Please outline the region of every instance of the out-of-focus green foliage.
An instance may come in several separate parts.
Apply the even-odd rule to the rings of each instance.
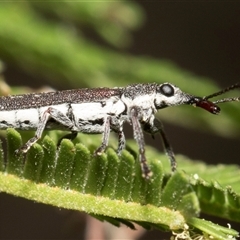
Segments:
[[[140,24],[142,17],[140,9],[136,4],[125,2],[105,2],[101,3],[89,2],[76,3],[76,2],[63,1],[59,4],[48,2],[30,2],[26,3],[2,3],[0,6],[0,14],[1,18],[0,29],[0,53],[2,58],[22,68],[27,72],[33,75],[39,75],[50,82],[54,81],[66,87],[95,86],[114,86],[119,77],[123,76],[125,71],[126,66],[125,57],[114,52],[109,49],[105,49],[92,43],[83,35],[86,28],[90,31],[95,32],[108,32],[112,34],[104,34],[106,39],[112,42],[111,35],[116,38],[115,44],[122,45],[126,39],[131,39],[129,30]],[[47,16],[51,16],[50,20]]]

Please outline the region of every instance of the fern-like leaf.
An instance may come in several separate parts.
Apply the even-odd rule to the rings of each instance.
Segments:
[[[149,182],[142,178],[139,164],[130,152],[124,151],[122,157],[118,158],[114,150],[110,148],[102,156],[93,157],[89,149],[95,149],[97,145],[88,140],[88,148],[81,143],[75,144],[68,140],[63,140],[58,151],[52,139],[46,135],[41,144],[35,144],[25,156],[17,156],[14,151],[22,145],[21,136],[13,129],[8,129],[7,134],[7,162],[5,167],[4,156],[2,150],[0,156],[1,161],[0,184],[0,190],[12,194],[36,201],[64,208],[84,211],[101,220],[108,221],[117,226],[122,223],[134,229],[132,222],[136,222],[146,228],[155,228],[172,231],[176,234],[194,234],[185,227],[189,225],[206,235],[210,235],[218,239],[225,239],[230,236],[237,236],[237,232],[197,218],[200,211],[199,202],[202,209],[209,210],[203,205],[204,201],[211,206],[213,215],[222,205],[226,217],[235,221],[239,213],[238,206],[240,197],[235,192],[227,190],[223,187],[194,178],[180,170],[172,175],[168,174],[164,171],[165,160],[160,161],[157,153],[149,148],[149,163],[154,175]],[[211,189],[210,197],[203,191],[207,187]],[[217,207],[213,208],[216,202],[215,198],[221,197],[222,201],[219,201]],[[232,203],[227,207],[227,201]],[[195,171],[193,166],[191,171]]]

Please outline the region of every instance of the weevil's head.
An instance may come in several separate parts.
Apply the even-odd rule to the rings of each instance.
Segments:
[[[156,87],[156,94],[154,103],[156,108],[159,109],[165,108],[171,106],[175,106],[185,104],[189,104],[187,103],[191,100],[192,96],[180,90],[179,88],[172,84],[168,83],[164,83],[162,84],[158,84]]]
[[[185,104],[191,105],[202,108],[209,112],[213,114],[217,114],[220,112],[220,108],[217,105],[210,101],[205,98],[197,97],[184,92],[177,87],[172,84],[168,83],[162,83],[164,84],[157,85],[156,90],[155,105],[157,109],[159,109],[171,106],[175,106]]]

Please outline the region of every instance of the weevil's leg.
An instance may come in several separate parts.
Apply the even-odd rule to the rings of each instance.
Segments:
[[[59,147],[63,139],[66,139],[73,140],[77,137],[78,133],[77,131],[73,131],[70,133],[65,135],[58,140],[57,147]]]
[[[147,161],[145,155],[145,145],[143,132],[138,117],[138,109],[135,107],[133,107],[130,112],[130,117],[132,122],[134,138],[136,141],[139,147],[139,156],[142,172],[142,176],[147,179],[148,179],[151,177],[152,173],[147,164]]]
[[[155,118],[153,124],[148,123],[144,124],[143,128],[144,130],[145,131],[149,133],[153,136],[157,133],[159,132],[162,138],[163,143],[165,151],[170,161],[171,165],[172,171],[175,171],[177,166],[177,165],[173,150],[169,141],[167,137],[162,124],[161,121]]]
[[[175,158],[174,153],[172,148],[164,131],[164,129],[160,129],[160,133],[163,141],[165,150],[168,157],[169,157],[171,164],[171,168],[173,172],[176,171],[177,163]]]
[[[109,115],[106,119],[105,123],[104,124],[104,130],[102,140],[102,142],[99,148],[95,150],[94,155],[100,155],[105,151],[107,146],[108,146],[109,137],[110,133],[110,117]]]
[[[71,130],[74,128],[74,125],[72,121],[65,115],[55,108],[50,107],[44,111],[40,119],[40,121],[34,137],[28,140],[26,144],[23,145],[20,149],[16,150],[16,153],[26,153],[34,143],[36,143],[41,137],[44,130],[49,119],[52,118],[62,125]]]
[[[118,145],[117,154],[120,155],[121,155],[122,151],[125,147],[126,142],[125,137],[123,130],[123,128],[121,125],[117,132],[118,134]]]

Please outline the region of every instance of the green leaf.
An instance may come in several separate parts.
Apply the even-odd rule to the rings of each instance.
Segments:
[[[6,172],[9,174],[14,174],[20,176],[22,175],[23,171],[23,156],[18,156],[15,152],[15,150],[20,148],[22,144],[22,142],[21,137],[19,133],[15,131],[12,131],[11,134],[8,135],[7,141],[8,146],[7,151],[7,159],[8,157],[6,168]]]
[[[201,219],[195,218],[193,218],[189,220],[189,225],[201,230],[206,233],[205,235],[206,239],[218,239],[220,240],[233,239],[234,236],[238,236],[237,232],[235,230],[228,228],[222,227],[211,222]]]
[[[73,144],[70,140],[64,139],[58,151],[54,142],[47,135],[42,141],[41,145],[35,144],[27,153],[24,165],[21,157],[8,153],[7,165],[0,173],[0,190],[11,194],[47,204],[69,209],[84,211],[101,220],[108,221],[118,227],[121,222],[134,229],[133,221],[148,229],[156,228],[166,231],[171,231],[179,236],[193,236],[197,233],[203,236],[212,236],[216,239],[225,239],[230,235],[236,238],[237,232],[197,218],[200,211],[208,211],[216,216],[220,208],[222,216],[239,222],[239,194],[233,191],[215,184],[211,184],[206,181],[180,171],[170,175],[164,171],[164,165],[169,162],[162,155],[149,148],[147,152],[151,157],[148,161],[154,176],[149,181],[142,178],[139,161],[129,152],[124,151],[120,159],[113,149],[109,148],[106,153],[99,156],[93,157],[91,152],[81,143]],[[21,145],[21,136],[13,129],[7,129],[7,136],[8,147],[13,154]],[[189,172],[197,171],[198,166],[186,163],[191,160],[180,159],[180,166],[186,164]],[[83,138],[91,148],[96,149],[96,138]],[[3,157],[0,164],[5,167]],[[50,173],[48,178],[46,172]]]
[[[23,170],[23,178],[25,178],[38,183],[39,181],[40,176],[42,168],[43,154],[43,150],[41,146],[37,144],[35,144],[29,151],[26,157],[26,158]]]
[[[44,182],[49,185],[54,185],[54,178],[56,162],[56,146],[53,141],[50,137],[46,136],[43,140],[42,143],[42,147],[44,152],[43,157],[44,155],[44,158],[42,162],[42,170],[41,174],[39,178],[39,182]]]
[[[38,185],[38,179],[43,179],[42,172],[39,177],[34,176],[39,174],[40,164],[36,164],[36,159],[40,157],[40,161],[43,167],[46,163],[42,163],[48,159],[42,156],[44,152],[38,143],[32,148],[27,155],[27,159],[24,168],[24,175],[20,174],[11,175],[5,173],[1,174],[1,190],[15,195],[24,197],[36,201],[61,207],[84,211],[94,214],[134,221],[147,221],[166,226],[171,229],[178,229],[182,227],[185,221],[183,215],[178,211],[172,210],[165,207],[158,207],[150,204],[145,200],[145,205],[141,205],[139,201],[130,201],[132,194],[138,189],[138,194],[143,196],[144,194],[141,189],[136,188],[136,184],[141,180],[144,186],[144,189],[152,195],[151,191],[154,191],[154,187],[140,176],[141,174],[133,177],[139,181],[133,181],[129,188],[125,188],[126,192],[120,189],[117,183],[113,189],[111,183],[109,186],[105,185],[106,173],[111,174],[115,182],[119,182],[120,175],[108,171],[111,169],[107,169],[108,159],[104,153],[102,156],[92,157],[91,155],[82,144],[77,144],[76,149],[70,140],[63,140],[60,147],[58,154],[55,154],[56,158],[56,165],[53,180],[54,186],[42,182]],[[71,176],[74,176],[75,180],[79,169],[77,163],[80,152],[88,161],[83,170],[85,174],[83,185],[76,190],[76,183]],[[8,142],[9,146],[14,142],[21,142],[20,136],[12,128],[7,131]],[[48,138],[43,140],[45,151],[53,149]],[[120,173],[126,168],[124,164],[119,164],[119,168],[115,169]],[[128,164],[129,160],[122,157],[121,161]],[[102,190],[106,195],[107,191],[111,197],[105,196],[101,195]],[[126,179],[122,179],[122,184],[126,184]],[[182,176],[177,174],[178,178],[182,178]],[[134,167],[134,161],[130,161]],[[22,170],[16,171],[21,174]],[[110,150],[111,154],[114,155],[113,151]],[[17,166],[21,169],[24,166]],[[19,147],[19,144],[14,146]]]

